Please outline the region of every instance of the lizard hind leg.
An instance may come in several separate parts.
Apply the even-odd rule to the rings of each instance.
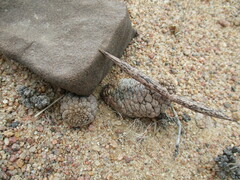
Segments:
[[[172,111],[174,115],[174,117],[169,116],[166,112],[161,112],[157,118],[157,119],[161,121],[160,122],[163,128],[166,129],[168,123],[173,122],[177,124],[178,128],[178,132],[176,142],[174,154],[174,158],[176,158],[179,153],[180,142],[181,136],[182,126],[181,121],[180,121],[176,112],[172,104],[170,106]]]
[[[179,153],[180,140],[181,136],[182,126],[181,121],[180,121],[176,112],[172,104],[170,105],[172,110],[174,114],[174,120],[178,127],[178,133],[176,142],[175,149],[174,158],[175,156],[176,158]]]

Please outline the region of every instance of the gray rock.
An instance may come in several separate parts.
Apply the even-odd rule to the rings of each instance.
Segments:
[[[0,1],[0,51],[9,57],[25,65],[30,69],[45,79],[45,80],[65,89],[80,95],[89,95],[106,75],[112,64],[109,60],[105,60],[104,56],[97,50],[101,48],[111,53],[116,56],[120,57],[135,33],[132,27],[126,7],[122,2],[118,2],[114,0],[84,0],[78,1],[72,0],[68,1],[60,0],[44,1],[24,0],[19,1],[13,0],[11,1]]]

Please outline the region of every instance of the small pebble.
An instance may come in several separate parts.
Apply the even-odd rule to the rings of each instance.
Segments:
[[[20,168],[24,165],[24,161],[20,159],[19,158],[16,162],[17,166]]]
[[[10,137],[9,140],[10,144],[15,144],[13,143],[17,142],[17,139],[14,135],[13,137]]]
[[[40,126],[37,126],[37,131],[39,132],[43,132],[44,128],[42,125],[38,125]]]
[[[9,162],[14,162],[19,158],[15,155],[11,156],[9,160],[11,161]]]
[[[229,22],[225,20],[218,20],[218,22],[222,27],[226,27],[230,26],[230,22]]]
[[[13,151],[17,151],[20,150],[20,145],[15,143],[16,144],[13,144],[11,148],[12,148]]]
[[[55,139],[53,141],[52,139],[52,144],[55,145],[59,142]]]
[[[223,103],[224,107],[226,108],[230,108],[231,106],[231,104],[229,103]]]
[[[7,131],[3,132],[3,135],[6,137],[10,137],[14,135],[14,133],[10,131]]]
[[[116,141],[112,140],[110,142],[110,147],[111,145],[114,149],[118,147],[118,145]]]
[[[133,159],[127,156],[124,156],[123,159],[124,159],[126,163],[131,163],[129,162],[133,161]]]
[[[102,164],[97,160],[96,159],[95,164],[96,166],[100,166]]]
[[[9,139],[7,138],[4,139],[4,143],[7,147],[9,144]]]
[[[29,151],[29,152],[34,153],[36,150],[36,146],[34,146],[30,148]]]
[[[5,98],[3,101],[4,104],[7,104],[8,102],[7,98],[6,100]]]
[[[232,113],[232,118],[238,121],[240,121],[240,112],[236,112]]]

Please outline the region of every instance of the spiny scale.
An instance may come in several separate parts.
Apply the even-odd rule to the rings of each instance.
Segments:
[[[64,122],[66,123],[71,127],[82,127],[87,125],[94,121],[94,119],[95,119],[98,107],[97,108],[98,104],[96,98],[92,95],[91,95],[88,97],[82,97],[69,93],[62,99],[62,103],[60,109],[62,113],[62,117]]]
[[[137,81],[133,79],[121,79],[116,89],[113,85],[109,84],[104,87],[101,94],[102,97],[107,104],[115,110],[125,116],[135,118],[142,118],[146,117],[151,118],[158,117],[160,113],[162,113],[170,106],[170,101],[165,98],[160,94],[148,89],[143,85]],[[174,85],[170,84],[165,87],[170,91],[175,92]]]

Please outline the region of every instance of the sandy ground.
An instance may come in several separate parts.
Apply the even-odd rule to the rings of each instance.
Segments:
[[[184,113],[189,114],[192,120],[188,122],[182,121],[183,129],[179,156],[174,160],[173,155],[177,133],[177,128],[175,124],[169,124],[165,128],[156,120],[145,120],[122,118],[101,100],[99,93],[105,84],[117,82],[120,78],[129,77],[118,68],[114,66],[111,71],[94,93],[99,102],[99,110],[96,120],[88,127],[80,129],[71,129],[63,123],[59,111],[59,103],[54,106],[37,118],[33,117],[39,110],[25,108],[20,102],[20,98],[16,90],[21,85],[25,85],[47,94],[53,100],[60,96],[63,92],[57,88],[52,86],[33,74],[25,67],[5,58],[0,58],[0,89],[0,174],[3,179],[43,179],[47,180],[68,179],[185,179],[216,179],[216,168],[213,159],[227,146],[240,146],[240,133],[239,126],[235,123],[208,117],[191,111],[180,106],[175,106],[180,116]],[[240,54],[240,2],[235,0],[221,0],[217,1],[205,0],[180,0],[176,1],[162,0],[125,0],[134,26],[139,34],[128,47],[122,59],[157,80],[163,76],[170,76],[175,79],[178,85],[178,94],[184,95],[224,112],[228,115],[239,120],[240,114],[239,92]]]

